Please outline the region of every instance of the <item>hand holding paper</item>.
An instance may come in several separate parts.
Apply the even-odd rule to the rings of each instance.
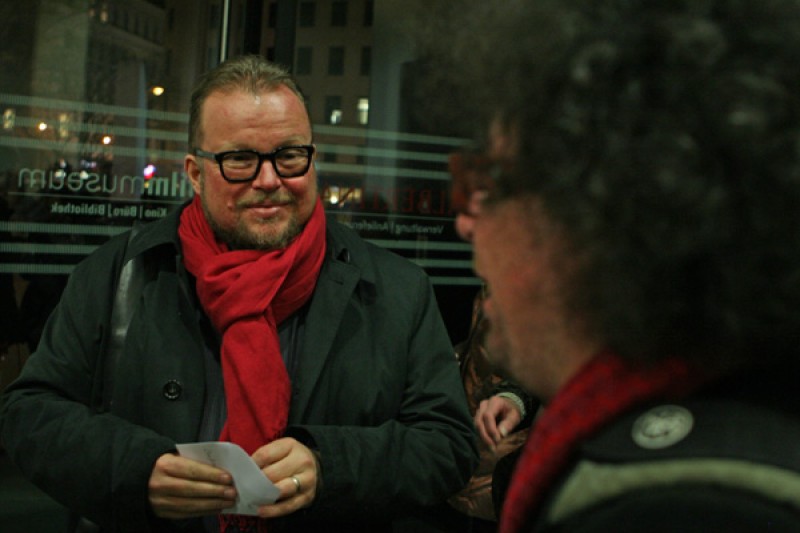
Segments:
[[[177,448],[180,455],[197,461],[216,466],[225,470],[231,474],[238,496],[236,505],[224,512],[232,514],[257,515],[257,507],[274,503],[280,495],[280,491],[263,473],[249,455],[239,445],[228,442],[202,442],[200,443],[178,444]]]

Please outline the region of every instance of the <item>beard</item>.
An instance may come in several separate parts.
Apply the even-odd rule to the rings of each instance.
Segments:
[[[484,340],[487,359],[493,371],[499,376],[505,379],[513,379],[510,366],[511,358],[511,353],[510,343],[505,330],[501,321],[497,320],[491,320],[486,316],[486,331]]]
[[[226,243],[231,250],[255,250],[268,251],[286,248],[302,231],[302,227],[298,221],[296,214],[292,214],[288,220],[270,219],[258,222],[259,229],[267,231],[254,231],[241,217],[234,227],[223,227],[213,218],[203,197],[202,205],[205,215],[213,232],[218,239]],[[247,204],[259,203],[268,200],[275,203],[285,203],[296,204],[296,199],[287,192],[270,194],[260,193],[256,196],[239,202],[236,207],[243,210]]]

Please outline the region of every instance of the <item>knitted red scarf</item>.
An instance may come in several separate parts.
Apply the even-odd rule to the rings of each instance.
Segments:
[[[217,241],[205,217],[199,197],[194,200],[181,214],[179,230],[187,270],[197,278],[196,289],[202,306],[214,325],[222,334],[221,359],[227,409],[227,420],[219,439],[238,443],[249,454],[281,435],[287,425],[290,396],[290,382],[281,354],[276,326],[310,299],[325,255],[325,218],[322,204],[318,201],[310,219],[301,234],[284,249],[268,251],[252,250],[230,250],[226,244]]]
[[[660,398],[678,398],[684,396],[704,380],[702,375],[681,359],[668,359],[649,367],[633,367],[617,356],[609,353],[604,353],[592,359],[558,393],[544,410],[535,425],[516,466],[502,510],[499,533],[517,533],[538,513],[545,492],[567,464],[573,452],[579,443],[629,408],[645,400]]]

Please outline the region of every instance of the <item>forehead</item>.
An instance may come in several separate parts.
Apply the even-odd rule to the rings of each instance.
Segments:
[[[274,87],[257,88],[256,92],[238,87],[223,88],[214,91],[209,94],[202,106],[201,121],[204,131],[208,132],[229,122],[235,122],[244,126],[253,125],[285,126],[310,131],[310,120],[305,106],[300,97],[285,85],[279,85]]]

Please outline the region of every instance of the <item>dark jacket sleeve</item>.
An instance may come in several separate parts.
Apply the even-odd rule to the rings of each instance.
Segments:
[[[124,244],[124,235],[109,243],[78,265],[69,280],[61,300],[46,324],[39,346],[29,359],[19,379],[5,390],[0,430],[6,451],[27,477],[55,499],[75,512],[115,531],[148,531],[147,482],[156,457],[174,448],[173,442],[147,429],[99,411],[102,377],[99,362],[108,337],[109,314]]]

